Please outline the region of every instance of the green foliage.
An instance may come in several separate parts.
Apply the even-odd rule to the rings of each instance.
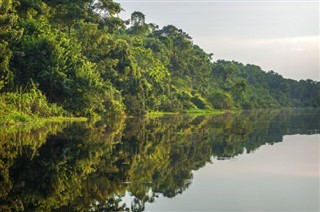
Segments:
[[[24,52],[22,56],[16,56],[13,60],[13,67],[15,70],[15,80],[17,85],[27,85],[31,80],[39,84],[39,88],[43,91],[51,102],[55,102],[76,115],[91,115],[102,112],[106,110],[104,101],[112,101],[114,92],[111,85],[107,83],[103,84],[95,65],[82,55],[80,46],[60,32],[51,28],[43,17],[36,19],[29,15],[20,25],[26,29],[21,41],[15,45],[16,51]]]
[[[1,0],[0,3],[0,90],[8,83],[12,82],[13,78],[13,74],[9,67],[10,60],[12,56],[12,51],[9,44],[13,41],[19,40],[21,34],[21,30],[16,27],[18,16],[16,12],[15,8],[18,4],[18,1],[12,0]]]
[[[162,96],[161,100],[160,98],[161,104],[159,108],[161,111],[174,112],[182,112],[183,108],[183,106],[179,100],[177,99],[172,99],[165,96]]]
[[[303,106],[304,99],[308,99],[316,103],[320,93],[315,90],[319,89],[319,83],[308,79],[306,84],[302,85],[303,81],[298,82],[290,79],[285,79],[280,75],[272,71],[265,73],[260,67],[253,65],[246,65],[233,61],[226,61],[220,60],[215,63],[212,70],[212,76],[210,82],[209,95],[208,97],[210,102],[213,102],[213,95],[218,92],[228,95],[228,98],[224,98],[220,95],[222,99],[229,99],[229,103],[233,105],[232,107],[243,108],[247,109],[254,108],[269,108],[292,107],[319,107],[319,104],[315,103],[307,103]],[[313,94],[305,93],[303,87],[308,88],[308,91]],[[217,108],[223,108],[222,105],[216,105]]]
[[[21,89],[16,92],[8,92],[0,94],[0,124],[9,124],[19,122],[26,122],[31,121],[35,117],[42,117],[59,116],[68,115],[67,112],[60,107],[55,104],[48,104],[46,97],[42,94],[40,90],[33,85],[31,89],[27,92],[23,92]]]
[[[194,95],[191,99],[191,102],[195,105],[196,105],[197,108],[202,109],[210,109],[210,108],[209,104],[208,104],[206,99],[202,98],[199,94]]]
[[[272,71],[267,73],[254,65],[246,65],[233,61],[213,61],[212,56],[193,43],[192,38],[186,32],[170,24],[160,29],[156,24],[148,23],[144,14],[137,11],[133,13],[130,20],[122,20],[117,16],[123,8],[113,0],[86,1],[66,0],[53,1],[49,0],[7,0],[0,3],[0,89],[11,94],[34,83],[49,102],[57,105],[75,116],[111,116],[127,114],[132,115],[142,115],[152,111],[179,112],[202,109],[264,108],[289,107],[320,107],[319,83],[311,80],[301,81],[288,80]],[[42,116],[37,113],[32,115]],[[129,25],[126,29],[125,24]]]
[[[214,108],[219,109],[231,109],[234,103],[233,104],[233,100],[230,94],[227,93],[220,90],[216,90],[209,94],[208,99],[208,100],[212,105]]]

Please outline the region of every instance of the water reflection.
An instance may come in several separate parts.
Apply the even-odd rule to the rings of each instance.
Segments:
[[[192,170],[197,170],[211,161],[212,157],[222,160],[228,159],[244,153],[251,153],[263,145],[281,142],[284,135],[297,134],[318,134],[320,129],[320,115],[319,110],[295,110],[293,111],[247,111],[235,114],[227,114],[219,116],[169,116],[154,118],[130,118],[92,124],[87,123],[77,124],[52,124],[36,129],[31,129],[24,127],[0,129],[0,211],[32,210],[49,211],[53,209],[84,211],[123,211],[127,210],[142,211],[146,202],[153,202],[160,193],[166,197],[172,198],[186,190],[192,182]],[[122,198],[129,193],[131,197],[130,205],[122,202]]]

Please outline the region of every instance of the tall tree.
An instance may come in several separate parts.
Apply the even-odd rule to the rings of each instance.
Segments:
[[[11,70],[10,72],[9,65],[12,55],[12,51],[10,47],[10,43],[15,40],[19,39],[21,35],[21,31],[17,27],[17,21],[18,17],[16,13],[15,7],[18,5],[18,1],[12,0],[0,0],[0,91],[8,82],[13,80],[13,74]]]
[[[145,25],[145,15],[143,13],[136,11],[132,13],[131,16],[131,23],[134,27],[139,26],[141,26]]]

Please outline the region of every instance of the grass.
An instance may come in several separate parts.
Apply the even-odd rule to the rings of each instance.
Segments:
[[[224,113],[228,111],[226,110],[222,110],[206,109],[191,109],[184,112],[187,114],[199,114],[204,115],[202,114],[211,115],[217,115],[224,114]]]
[[[54,122],[77,121],[87,121],[87,118],[83,117],[73,117],[66,111],[61,107],[55,104],[52,104],[48,102],[44,94],[34,86],[28,91],[24,91],[21,89],[15,92],[0,93],[0,126],[18,125],[23,124],[40,125],[46,122]]]
[[[2,126],[18,125],[22,125],[28,124],[35,125],[39,126],[44,124],[45,123],[50,122],[54,123],[71,122],[84,122],[88,121],[88,118],[84,117],[41,117],[29,116],[25,114],[19,113],[14,113],[16,114],[11,114],[7,117],[1,117],[0,124],[0,128],[2,124]]]
[[[49,117],[47,118],[40,118],[40,120],[50,122],[63,122],[67,121],[78,122],[84,122],[88,121],[88,118],[84,117]]]
[[[155,111],[150,111],[152,112],[148,112],[147,115],[149,117],[160,117],[166,115],[175,115],[180,113],[176,112],[169,112]]]
[[[181,114],[204,115],[219,115],[223,114],[227,112],[236,112],[236,110],[225,110],[207,109],[191,109],[189,110],[188,110],[180,112],[167,112],[155,111],[149,112],[148,111],[147,116],[152,117],[158,117],[166,115],[176,115]]]

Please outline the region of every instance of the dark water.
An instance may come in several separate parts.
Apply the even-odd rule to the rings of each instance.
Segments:
[[[36,129],[26,126],[0,128],[0,211],[115,211],[120,210],[145,211],[319,211],[319,176],[320,110],[287,110],[269,111],[248,111],[240,113],[217,116],[167,116],[155,118],[134,118],[120,119],[98,123],[76,123],[50,124]]]

